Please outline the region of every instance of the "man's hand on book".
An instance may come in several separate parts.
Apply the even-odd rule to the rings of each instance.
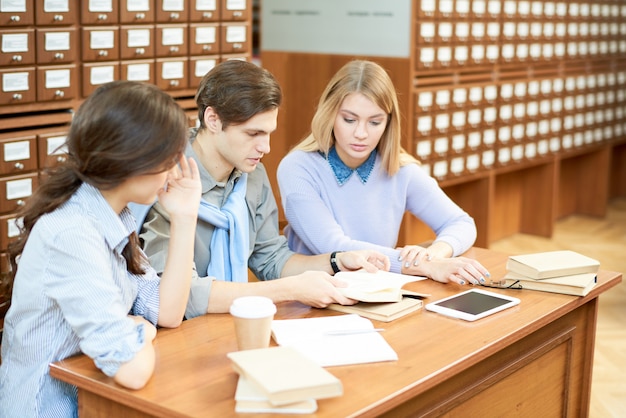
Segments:
[[[337,303],[343,305],[351,305],[357,303],[358,301],[343,296],[336,287],[345,287],[347,284],[339,279],[335,278],[324,272],[318,271],[308,271],[301,274],[281,279],[281,281],[291,281],[294,299],[306,305],[318,308],[324,308],[333,303]]]
[[[390,267],[390,262],[387,256],[377,251],[369,250],[359,250],[357,251],[337,252],[337,263],[341,271],[352,270],[358,270],[363,269],[371,273],[374,273],[379,270],[389,271]]]

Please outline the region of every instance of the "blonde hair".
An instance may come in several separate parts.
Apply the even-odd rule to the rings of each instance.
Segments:
[[[395,88],[387,72],[375,62],[363,60],[353,60],[344,65],[332,78],[321,95],[317,108],[312,120],[310,134],[298,144],[294,149],[310,152],[321,151],[326,155],[335,142],[333,130],[335,118],[344,99],[352,93],[361,93],[387,113],[388,118],[385,130],[377,147],[377,152],[381,155],[383,169],[390,175],[395,175],[401,166],[413,163],[419,164],[417,160],[403,149],[401,145],[401,124],[399,107]]]

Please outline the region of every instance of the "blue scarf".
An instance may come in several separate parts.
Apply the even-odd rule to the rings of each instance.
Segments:
[[[243,173],[235,185],[225,204],[220,208],[202,199],[200,203],[198,218],[215,226],[210,245],[211,253],[211,259],[205,275],[215,277],[220,280],[236,282],[248,282],[248,276],[247,265],[249,249],[249,223],[245,198],[247,186],[247,173]]]
[[[215,226],[210,246],[211,252],[211,260],[205,275],[215,277],[220,280],[236,282],[248,282],[248,276],[247,265],[249,249],[249,223],[247,213],[247,205],[245,199],[247,184],[247,173],[243,173],[235,185],[226,202],[221,209],[214,205],[202,199],[199,207],[198,218]],[[137,232],[139,235],[145,219],[152,205],[143,205],[130,202],[128,206],[137,221]]]

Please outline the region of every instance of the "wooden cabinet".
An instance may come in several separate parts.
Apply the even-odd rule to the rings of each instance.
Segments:
[[[7,28],[22,26],[26,26],[34,24],[34,18],[35,14],[34,5],[34,0],[25,0],[21,2],[7,2],[0,10],[0,27]]]
[[[0,166],[0,215],[9,220],[15,219],[15,212],[36,187],[45,170],[64,161],[66,157],[63,144],[72,115],[89,94],[106,82],[123,79],[153,83],[172,95],[190,116],[190,124],[194,124],[197,117],[194,99],[195,91],[205,73],[219,62],[231,58],[251,60],[250,31],[252,17],[251,0],[178,0],[172,1],[116,0],[94,1],[63,0],[57,1],[22,0],[0,2],[0,114],[1,118],[0,141]],[[4,251],[10,235],[5,234],[0,242],[0,253]],[[0,232],[12,235],[17,228],[4,228]]]
[[[31,65],[35,63],[35,34],[33,29],[23,28],[18,29],[6,29],[0,30],[0,66],[7,67],[22,65]]]
[[[373,9],[354,0],[345,0],[340,4],[322,0],[305,11],[282,0],[265,0],[262,5],[262,20],[269,33],[262,33],[261,64],[275,75],[283,88],[285,105],[281,109],[277,131],[272,136],[272,152],[264,158],[276,196],[280,199],[274,172],[283,155],[306,135],[319,96],[331,76],[350,59],[363,58],[374,60],[387,69],[398,91],[403,120],[403,146],[420,160],[423,168],[438,181],[443,190],[475,219],[478,229],[477,245],[487,247],[490,242],[518,232],[550,237],[555,220],[574,213],[604,216],[608,198],[626,195],[626,69],[626,2],[574,2],[487,0],[409,0]],[[405,216],[399,244],[421,242],[435,235],[413,216]],[[353,30],[332,36],[344,42],[329,44],[326,34],[315,37],[315,19],[323,19]],[[347,53],[338,49],[358,33],[355,51],[367,40],[373,45],[380,37],[382,46],[374,50]],[[389,50],[403,39],[386,40],[402,32],[409,41],[405,54],[390,55]],[[382,31],[383,16],[397,20],[397,31]],[[402,3],[411,10],[406,15],[392,12]],[[375,18],[379,24],[376,37],[368,37]],[[304,36],[282,31],[300,26]],[[288,35],[297,39],[279,40]],[[286,223],[281,211],[281,224]]]
[[[37,40],[36,51],[37,63],[43,65],[72,63],[78,61],[78,36],[74,27],[66,27],[62,28],[42,28],[36,30],[36,42]]]
[[[155,28],[151,25],[134,25],[130,26],[120,26],[120,58],[124,60],[133,59],[144,59],[153,58],[155,55]]]
[[[154,2],[130,0],[120,0],[120,5],[119,20],[121,24],[137,24],[154,23],[156,13],[155,11]]]
[[[54,2],[48,1],[35,1],[35,19],[37,26],[62,26],[78,24],[78,12],[79,0],[67,0]]]
[[[101,1],[91,1],[84,1],[80,8],[81,14],[80,20],[82,25],[112,25],[119,22],[119,15],[118,10],[119,4],[119,0]]]

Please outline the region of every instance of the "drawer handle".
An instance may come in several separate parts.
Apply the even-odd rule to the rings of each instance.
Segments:
[[[16,15],[12,16],[11,16],[10,20],[14,22],[19,22],[21,20],[20,16]]]
[[[171,86],[177,86],[179,85],[179,81],[177,80],[171,80],[170,83]]]
[[[15,163],[14,168],[15,166],[15,169],[19,170],[23,170],[24,168],[24,164],[20,162],[16,162],[18,163]]]
[[[97,18],[99,20],[107,20],[108,16],[105,14],[99,14]]]
[[[208,51],[211,50],[211,45],[205,44],[204,46],[203,44],[203,49],[204,51]]]
[[[213,17],[213,13],[211,12],[204,12],[202,16],[204,18],[205,18],[209,19]]]
[[[145,49],[143,48],[137,48],[136,50],[136,54],[138,55],[142,55],[145,54]]]
[[[58,156],[56,160],[59,163],[63,163],[67,160],[66,156]]]
[[[243,48],[243,45],[240,43],[234,43],[233,45],[233,49],[239,49]]]
[[[146,18],[145,13],[137,13],[136,15],[136,19],[138,20],[142,20]]]
[[[23,96],[19,93],[15,93],[13,96],[13,99],[17,100],[21,100]]]
[[[64,20],[64,19],[63,15],[55,15],[53,18],[54,21],[58,21],[59,22]]]
[[[233,13],[233,17],[237,17],[239,18],[243,16],[243,12],[239,11],[234,11]]]
[[[25,201],[21,199],[20,199],[16,201],[16,205],[19,206],[23,206],[25,205]]]
[[[178,14],[180,13],[174,12],[170,14],[171,19],[179,19],[180,15]]]
[[[108,56],[108,51],[104,50],[100,50],[98,54],[100,55],[98,56]]]
[[[179,50],[180,49],[176,46],[171,46],[170,48],[170,52],[178,52]]]
[[[21,62],[23,58],[22,57],[21,55],[14,55],[13,57],[12,55],[12,60],[17,62]]]
[[[64,97],[64,91],[60,90],[56,90],[54,94],[56,95],[54,96],[60,97]]]
[[[57,59],[63,59],[64,57],[64,53],[58,52],[56,54],[55,52],[54,58]]]

